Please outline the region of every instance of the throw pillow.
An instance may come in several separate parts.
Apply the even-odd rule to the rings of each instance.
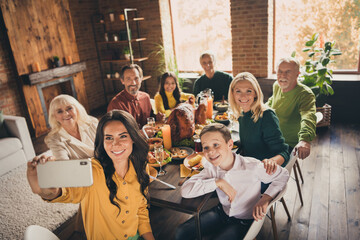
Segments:
[[[0,110],[0,138],[4,138],[9,136],[9,135],[7,131],[5,126],[3,114],[2,110]]]

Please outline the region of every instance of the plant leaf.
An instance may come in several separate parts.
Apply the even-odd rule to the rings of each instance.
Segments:
[[[296,51],[294,51],[291,53],[291,57],[293,57],[293,59],[296,55]]]
[[[323,66],[325,66],[329,63],[330,59],[326,57],[321,61],[323,62],[321,62]]]
[[[308,53],[309,58],[310,57],[313,57],[315,53],[316,52],[312,52]]]
[[[312,47],[314,43],[314,41],[310,40],[311,41],[307,41],[305,44],[305,46],[310,47]]]
[[[301,51],[306,52],[312,49],[309,47],[306,48],[301,49],[303,50]]]
[[[331,94],[329,95],[333,95],[334,94],[334,90],[333,89],[330,85],[326,84],[326,88],[328,92],[329,93]]]
[[[311,40],[315,42],[316,41],[317,41],[319,34],[320,33],[314,33],[312,36]]]
[[[319,77],[320,76],[324,76],[327,71],[327,68],[323,66],[322,66],[318,68],[317,69]]]
[[[329,77],[325,77],[325,81],[330,85],[332,84],[331,78]]]

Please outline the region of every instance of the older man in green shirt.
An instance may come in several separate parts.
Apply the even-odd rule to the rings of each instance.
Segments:
[[[298,82],[298,78],[300,65],[297,59],[293,58],[284,58],[279,61],[277,72],[277,80],[273,86],[273,94],[269,99],[267,103],[270,107],[274,109],[279,119],[280,127],[286,142],[291,148],[295,148],[300,159],[304,159],[310,155],[311,142],[314,138],[316,134],[316,115],[315,97],[310,88]],[[288,152],[292,152],[290,148]]]

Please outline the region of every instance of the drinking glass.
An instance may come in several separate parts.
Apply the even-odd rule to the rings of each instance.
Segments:
[[[162,176],[166,174],[166,171],[162,169],[162,163],[164,159],[164,150],[162,145],[155,145],[154,150],[156,160],[159,165],[160,169],[159,169],[157,177],[158,176]]]
[[[155,127],[155,118],[154,117],[150,117],[148,118],[147,119],[147,124],[152,127]]]
[[[193,139],[194,139],[195,148],[195,152],[197,153],[202,152],[202,148],[200,136],[198,135],[194,135]]]

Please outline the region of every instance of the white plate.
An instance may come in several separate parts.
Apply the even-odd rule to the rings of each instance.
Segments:
[[[204,166],[207,160],[204,158],[206,157],[204,157],[202,152],[198,153],[195,153],[194,151],[194,153],[185,158],[183,163],[185,167],[189,169],[190,170],[192,170],[192,166],[191,168],[188,162],[191,159],[197,156],[197,155],[201,155],[202,157],[201,162],[202,166]],[[200,172],[201,170],[200,171],[195,169],[196,172]]]

